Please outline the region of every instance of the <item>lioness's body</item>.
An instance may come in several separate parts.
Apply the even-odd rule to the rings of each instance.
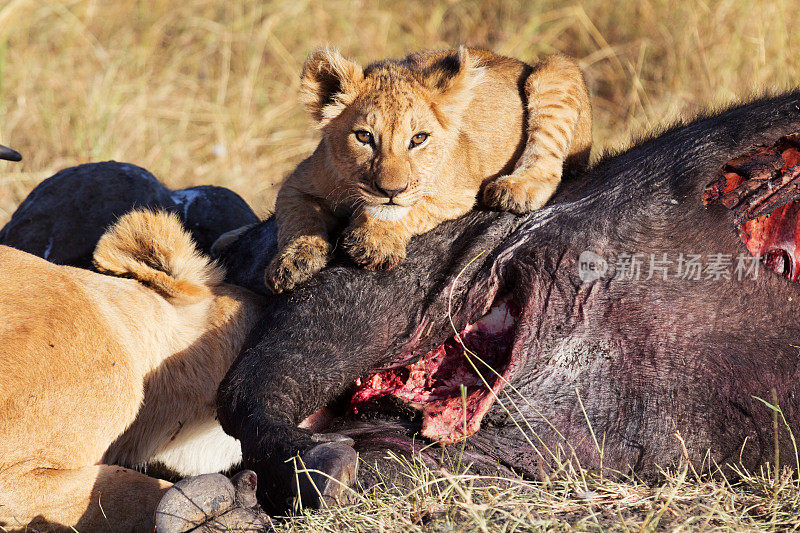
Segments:
[[[486,205],[520,213],[540,208],[558,187],[565,161],[578,167],[587,164],[591,143],[591,109],[583,76],[573,61],[563,56],[551,56],[535,66],[485,51],[462,49],[414,54],[402,61],[382,61],[363,69],[328,50],[312,55],[304,67],[303,86],[307,107],[322,129],[323,137],[314,153],[301,163],[280,189],[276,205],[280,252],[267,271],[266,282],[276,292],[289,289],[323,267],[332,248],[331,234],[342,220],[350,220],[343,242],[354,260],[369,268],[392,267],[404,259],[406,242],[414,235],[426,232],[443,221],[460,216],[473,207],[482,188]],[[362,149],[361,138],[371,138],[371,154]],[[425,133],[423,142],[413,147],[414,132]]]
[[[0,525],[5,528],[75,528],[79,531],[153,531],[155,506],[170,483],[110,463],[143,466],[157,459],[183,476],[229,469],[241,458],[238,442],[224,434],[216,421],[215,398],[217,388],[257,316],[262,300],[248,291],[221,283],[222,272],[197,253],[177,218],[142,212],[125,216],[99,243],[95,255],[96,265],[114,276],[58,265],[9,247],[0,246]]]

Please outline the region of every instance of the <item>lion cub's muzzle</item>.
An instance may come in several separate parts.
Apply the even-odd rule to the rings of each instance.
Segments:
[[[373,177],[375,178],[365,180],[366,184],[360,187],[364,201],[369,205],[381,205],[409,207],[417,201],[415,188],[411,186],[411,181],[410,177],[404,177],[400,179],[388,179],[381,177]]]
[[[388,204],[395,204],[394,199],[400,195],[408,190],[409,184],[406,180],[405,184],[400,187],[392,188],[383,186],[378,182],[376,182],[375,187],[379,193],[388,198]]]
[[[411,208],[416,202],[413,191],[409,191],[408,182],[405,186],[397,188],[389,188],[381,187],[375,182],[369,193],[364,195],[364,211],[373,218],[387,222],[392,222],[400,220],[407,215]]]

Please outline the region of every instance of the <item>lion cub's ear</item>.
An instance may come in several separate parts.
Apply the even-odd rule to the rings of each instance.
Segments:
[[[421,72],[420,82],[431,91],[432,108],[442,126],[449,129],[459,129],[461,122],[461,118],[473,97],[473,89],[482,82],[484,71],[475,58],[471,56],[467,48],[462,47],[442,57]]]
[[[341,113],[345,107],[353,102],[358,94],[359,86],[364,77],[363,70],[358,64],[346,59],[337,51],[325,48],[315,51],[307,59],[304,65],[301,80],[301,97],[309,114],[317,122],[317,126],[321,128]]]

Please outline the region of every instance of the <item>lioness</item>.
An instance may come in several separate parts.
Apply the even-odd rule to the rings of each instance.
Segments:
[[[342,219],[350,218],[342,241],[351,258],[368,269],[391,268],[403,260],[408,239],[471,210],[480,191],[485,205],[521,214],[541,207],[552,196],[561,179],[564,164],[585,166],[591,146],[591,113],[589,97],[580,69],[571,59],[556,54],[533,66],[488,51],[461,48],[457,50],[420,52],[401,60],[382,60],[364,68],[329,49],[313,52],[304,65],[301,83],[302,99],[323,137],[314,153],[300,164],[280,188],[275,208],[280,252],[267,268],[266,285],[277,293],[291,289],[324,267],[332,250],[331,234]]]
[[[126,213],[99,241],[94,254],[95,265],[105,274],[54,264],[11,247],[0,247],[0,529],[70,529],[80,531],[153,531],[156,505],[172,484],[117,465],[142,466],[158,461],[181,476],[226,470],[241,461],[240,443],[224,433],[216,420],[215,397],[218,386],[263,307],[262,298],[242,288],[223,283],[224,271],[199,252],[176,216],[146,211]],[[201,516],[213,514],[200,506]]]

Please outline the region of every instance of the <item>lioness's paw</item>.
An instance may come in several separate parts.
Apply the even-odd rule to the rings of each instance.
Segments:
[[[400,264],[406,258],[406,242],[389,231],[377,231],[361,226],[349,228],[345,233],[343,239],[344,246],[353,261],[369,270],[390,269]]]
[[[327,264],[331,246],[326,240],[320,237],[301,237],[292,242],[278,253],[268,266],[265,275],[265,282],[268,288],[275,294],[290,290],[299,284],[309,279]]]
[[[509,175],[497,178],[486,185],[483,194],[483,201],[486,206],[519,214],[523,214],[541,208],[550,198],[558,186],[560,180],[559,176],[552,176],[546,179],[539,179],[522,176]]]

